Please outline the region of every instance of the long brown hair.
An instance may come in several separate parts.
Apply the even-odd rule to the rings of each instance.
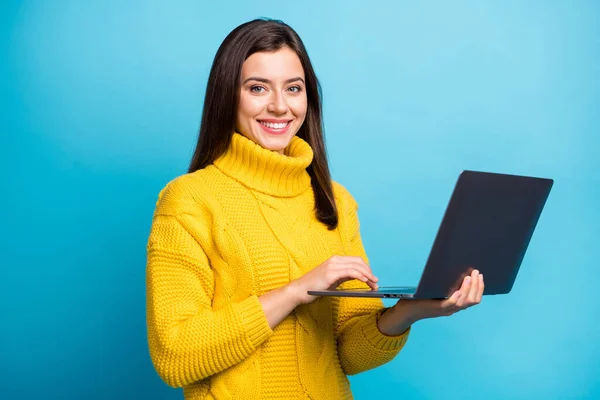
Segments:
[[[188,172],[194,172],[211,164],[223,154],[229,147],[236,123],[236,115],[238,106],[242,64],[253,53],[265,51],[275,51],[287,46],[296,52],[302,64],[305,75],[308,107],[305,120],[297,134],[311,146],[314,154],[313,160],[307,169],[311,179],[315,200],[315,211],[317,218],[331,230],[337,228],[338,216],[334,198],[323,133],[321,99],[321,88],[304,45],[297,33],[289,26],[281,21],[269,19],[255,19],[239,26],[229,33],[217,51],[210,73],[207,86],[200,129],[197,143]]]

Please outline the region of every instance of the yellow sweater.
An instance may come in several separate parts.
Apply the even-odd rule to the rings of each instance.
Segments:
[[[377,319],[385,308],[379,299],[334,298],[322,297],[310,304],[297,307],[281,324],[271,330],[257,297],[289,283],[334,255],[362,256],[368,262],[360,237],[356,202],[343,186],[334,182],[334,191],[339,214],[339,227],[331,232],[314,216],[314,199],[307,168],[313,157],[312,148],[303,140],[295,136],[283,155],[265,149],[236,132],[227,153],[207,168],[175,178],[159,194],[147,247],[147,322],[149,349],[154,366],[160,377],[170,386],[183,387],[185,399],[352,399],[348,376],[377,367],[393,359],[405,344],[409,331],[397,337],[384,336],[377,328]],[[343,285],[347,287],[367,287],[356,279]]]

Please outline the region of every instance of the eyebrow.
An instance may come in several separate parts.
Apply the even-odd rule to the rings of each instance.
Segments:
[[[267,84],[271,84],[272,83],[269,79],[258,77],[250,77],[243,82],[243,84],[245,84],[249,81],[253,81],[252,80],[265,83]],[[288,79],[284,82],[284,83],[288,84],[293,82],[300,81],[304,84],[305,84],[305,80],[300,77],[296,77]]]

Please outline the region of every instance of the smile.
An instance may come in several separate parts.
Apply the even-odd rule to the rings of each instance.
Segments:
[[[258,120],[259,123],[263,131],[271,135],[282,135],[286,134],[289,129],[291,125],[292,120],[278,122],[264,121]]]
[[[274,129],[282,129],[289,125],[290,121],[279,123],[275,123],[269,122],[259,121],[259,123],[269,128]]]

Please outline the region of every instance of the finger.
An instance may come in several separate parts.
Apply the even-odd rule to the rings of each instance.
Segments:
[[[474,270],[471,275],[471,286],[468,295],[467,299],[467,303],[471,304],[475,304],[477,300],[477,296],[479,291],[479,272],[478,270]]]
[[[373,272],[369,264],[361,257],[350,257],[352,260],[359,264],[364,266],[371,275],[373,280],[377,283],[378,279]]]
[[[363,262],[357,262],[348,256],[348,259],[344,261],[340,261],[339,264],[336,264],[336,268],[342,269],[347,268],[352,268],[360,272],[368,278],[371,282],[377,282],[378,278],[374,276],[367,265]]]
[[[330,268],[325,271],[324,277],[325,281],[326,282],[322,282],[331,290],[336,288],[343,283],[349,280],[356,279],[364,281],[361,275],[356,271],[350,271],[349,269],[341,270]]]
[[[443,310],[447,310],[455,308],[457,303],[461,296],[461,291],[459,290],[460,291],[455,291],[449,298],[442,301],[440,306]]]
[[[360,269],[362,273],[369,277],[370,281],[377,282],[379,279],[375,276],[370,267],[361,257],[349,257],[349,261],[348,262],[353,265],[354,265]]]
[[[366,275],[364,268],[361,265],[351,264],[347,267],[347,271],[348,270],[356,271],[359,275],[361,281],[365,283],[373,290],[377,290],[379,288],[378,287],[377,283],[373,281],[369,275]]]
[[[467,301],[469,292],[472,284],[472,280],[471,276],[466,276],[463,281],[463,284],[460,290],[461,295],[456,304],[457,308],[462,308],[465,304]]]
[[[479,277],[479,290],[477,294],[477,299],[478,303],[481,302],[482,297],[484,292],[485,285],[483,277],[483,274],[480,274]]]
[[[346,268],[346,269],[350,275],[350,270],[354,272],[359,275],[355,275],[352,272],[352,276],[357,276],[360,278],[355,278],[367,284],[371,289],[372,290],[376,290],[380,288],[377,285],[377,283],[373,282],[369,276],[365,274],[364,268],[359,267],[355,264],[353,265]]]
[[[354,268],[358,268],[361,273],[366,277],[368,278],[368,281],[366,282],[369,286],[375,290],[379,289],[378,288],[378,278],[373,275],[370,271],[366,270],[362,266],[354,264]]]
[[[337,270],[332,274],[330,278],[330,282],[335,283],[333,282],[338,282],[342,283],[349,280],[356,279],[366,283],[370,280],[365,276],[361,272],[355,269],[347,267],[349,268],[345,268]]]
[[[467,291],[468,294],[468,290],[467,289],[470,288],[470,275],[468,275],[464,277],[461,285],[459,289],[459,291],[465,292],[466,289]]]
[[[377,283],[370,280],[369,280],[366,282],[369,287],[373,290],[378,290],[378,285]]]
[[[449,316],[457,312],[461,309],[458,304],[461,302],[464,295],[462,292],[458,291],[454,293],[456,294],[456,295],[455,299],[451,302],[449,302],[446,308],[442,310],[442,315]]]

